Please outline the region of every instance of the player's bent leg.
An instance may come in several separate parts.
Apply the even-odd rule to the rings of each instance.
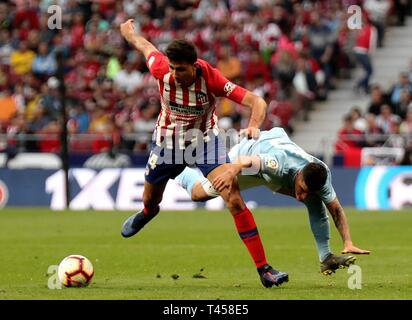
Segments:
[[[142,210],[131,216],[124,222],[121,233],[123,237],[127,238],[132,236],[139,232],[142,228],[158,214],[159,210],[159,205],[162,200],[163,193],[167,183],[167,181],[157,185],[152,184],[146,181],[145,180],[143,198],[144,207]]]
[[[219,196],[219,195],[213,187],[209,180],[200,174],[194,169],[186,167],[174,180],[187,191],[192,200],[197,202],[209,200]]]
[[[240,189],[236,177],[233,182],[230,191],[227,189],[223,190],[220,194],[224,200],[232,215],[238,232],[242,240],[246,246],[251,256],[255,263],[261,281],[264,286],[268,288],[274,285],[278,286],[289,279],[287,273],[281,272],[274,269],[267,263],[263,245],[253,216],[249,209],[246,206],[240,193]],[[208,174],[208,179],[211,181],[220,174],[221,174],[223,169],[221,165]]]
[[[206,190],[211,189],[215,190],[214,189],[210,182],[207,178],[203,178],[201,182],[196,182],[196,183],[193,188],[191,193],[191,197],[192,201],[198,202],[202,202],[213,199],[217,196],[215,195],[211,195],[209,191],[208,193]],[[219,196],[219,194],[216,195]]]

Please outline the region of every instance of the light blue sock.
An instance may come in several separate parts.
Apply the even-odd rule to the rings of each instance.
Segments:
[[[203,176],[200,175],[197,170],[187,167],[186,167],[181,174],[178,175],[174,180],[178,182],[188,193],[191,197],[192,195],[192,190],[196,182],[200,182],[202,180]]]
[[[331,252],[329,245],[330,233],[330,229],[329,220],[324,204],[318,197],[314,196],[304,202],[308,209],[311,230],[315,239],[319,257],[320,261],[323,261]]]

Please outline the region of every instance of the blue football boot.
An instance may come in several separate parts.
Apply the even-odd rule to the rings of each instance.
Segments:
[[[138,232],[151,220],[156,216],[159,211],[158,211],[154,214],[149,215],[145,215],[143,209],[141,211],[129,217],[124,223],[122,227],[121,233],[123,237],[127,238],[132,236],[136,234]]]
[[[282,284],[284,282],[288,282],[289,278],[287,273],[278,271],[272,268],[270,265],[267,264],[257,269],[262,283],[266,288],[272,287],[274,285],[278,286]]]

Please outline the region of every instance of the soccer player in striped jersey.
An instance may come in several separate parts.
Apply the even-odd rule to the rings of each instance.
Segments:
[[[250,140],[244,139],[230,150],[229,157],[233,164],[224,164],[226,169],[222,175],[215,179],[212,184],[195,170],[187,167],[175,180],[184,187],[195,201],[204,201],[218,196],[223,189],[230,189],[231,180],[239,174],[239,183],[242,190],[257,186],[265,186],[275,192],[291,196],[304,203],[308,210],[311,229],[316,242],[321,268],[321,273],[329,275],[339,268],[346,267],[355,262],[356,258],[352,256],[339,256],[332,254],[329,245],[330,230],[325,205],[328,209],[341,236],[344,246],[342,253],[363,254],[369,254],[371,251],[360,249],[353,245],[346,216],[332,185],[330,171],[323,162],[307,153],[289,139],[285,131],[281,128],[274,128],[269,131],[262,131],[258,140]]]
[[[219,134],[215,105],[217,97],[224,97],[251,109],[251,115],[248,127],[242,131],[249,139],[259,138],[259,129],[265,117],[267,106],[264,100],[251,92],[229,81],[216,69],[203,60],[198,59],[194,45],[184,40],[174,40],[168,45],[165,56],[151,43],[137,33],[134,28],[134,21],[130,19],[121,25],[120,32],[126,40],[145,56],[148,69],[158,83],[161,101],[161,108],[153,138],[153,143],[146,169],[143,197],[144,209],[128,218],[123,225],[122,232],[123,237],[131,237],[147,224],[159,211],[159,205],[168,180],[174,178],[184,170],[186,166],[195,166],[201,170],[204,176],[212,181],[223,173],[225,163],[229,162],[224,141]],[[233,217],[238,231],[255,264],[262,283],[266,287],[277,286],[288,280],[288,274],[274,269],[267,263],[264,250],[253,216],[242,199],[236,178],[232,180],[231,192],[224,190],[220,193]]]

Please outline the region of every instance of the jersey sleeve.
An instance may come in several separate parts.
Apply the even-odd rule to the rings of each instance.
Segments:
[[[225,97],[241,105],[241,103],[247,91],[244,88],[233,83],[224,77],[219,70],[213,67],[205,61],[202,65],[206,74],[207,84],[208,88],[215,96],[220,97]]]
[[[260,173],[263,174],[269,174],[272,176],[282,176],[285,165],[285,161],[286,157],[285,153],[282,151],[281,151],[271,154],[260,154],[258,155],[260,159]]]
[[[147,58],[146,64],[150,72],[156,80],[157,79],[162,79],[164,75],[168,73],[169,71],[169,64],[168,59],[165,55],[158,51],[152,51]]]
[[[322,189],[317,193],[324,203],[327,204],[333,201],[336,197],[336,193],[332,185],[331,176],[330,170],[328,168],[327,171],[328,173],[326,182]]]

